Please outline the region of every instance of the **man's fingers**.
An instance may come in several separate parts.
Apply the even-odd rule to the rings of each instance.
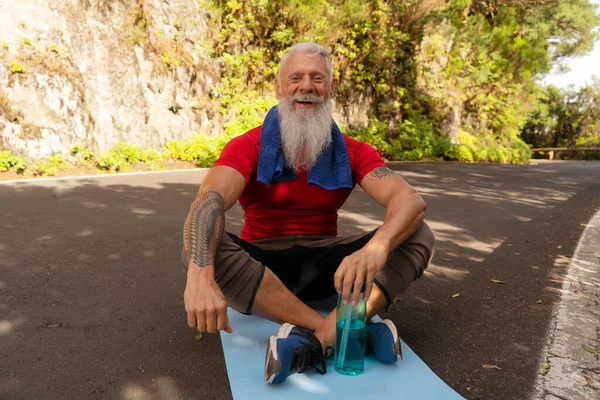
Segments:
[[[206,322],[206,318],[204,313],[198,313],[200,312],[196,313],[197,325],[197,330],[200,332],[206,332],[207,330]]]
[[[364,280],[362,273],[358,272],[355,278],[353,288],[352,301],[352,305],[357,305],[360,297],[360,293],[361,293]]]
[[[342,262],[334,275],[334,284],[336,291],[340,294],[342,293],[343,287],[343,281],[344,277],[345,267],[344,263]]]
[[[217,318],[216,311],[212,310],[208,310],[206,314],[206,329],[208,333],[216,333],[217,331]]]
[[[350,295],[352,290],[355,277],[355,274],[353,270],[347,270],[345,274],[343,279],[342,290],[342,297],[345,304],[347,304],[350,300]]]
[[[365,302],[369,300],[372,291],[374,280],[374,273],[370,271],[369,271],[366,278],[365,285],[364,298]]]
[[[190,312],[188,312],[187,315],[187,319],[188,325],[190,328],[194,328],[197,326],[196,321],[196,317],[194,313]]]
[[[218,317],[218,322],[217,327],[219,331],[223,330],[227,331],[227,327],[229,326],[227,311],[227,308],[223,308],[219,310]],[[231,329],[230,326],[229,329]]]

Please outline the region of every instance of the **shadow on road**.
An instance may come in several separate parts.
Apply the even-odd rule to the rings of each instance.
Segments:
[[[73,398],[168,399],[191,398],[222,399],[230,396],[219,337],[207,334],[199,343],[186,324],[182,297],[185,277],[180,263],[181,231],[188,208],[199,186],[193,179],[182,178],[180,182],[164,182],[158,174],[127,184],[91,180],[0,185],[0,295],[1,398]],[[396,322],[406,343],[440,376],[466,398],[526,399],[539,368],[539,357],[558,292],[561,271],[567,266],[583,227],[598,205],[600,190],[597,167],[592,175],[574,163],[533,166],[506,166],[446,164],[401,164],[392,166],[421,191],[429,206],[427,219],[437,235],[437,254],[425,275],[387,315]],[[384,212],[358,189],[340,212],[340,235],[376,228]],[[238,205],[228,213],[228,230],[238,234],[243,219]],[[493,278],[506,284],[492,283]]]

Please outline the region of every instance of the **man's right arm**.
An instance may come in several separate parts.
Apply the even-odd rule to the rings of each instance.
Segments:
[[[225,212],[235,204],[247,183],[242,174],[233,168],[225,166],[217,166],[210,169],[203,181],[195,200],[192,204],[184,226],[184,244],[185,252],[189,255],[187,281],[184,297],[189,326],[197,328],[201,332],[215,332],[219,330],[231,331],[227,318],[227,304],[221,291],[214,279],[214,264],[217,250],[224,232],[225,220]]]

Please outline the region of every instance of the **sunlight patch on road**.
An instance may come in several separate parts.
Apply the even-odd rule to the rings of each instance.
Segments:
[[[370,218],[360,214],[351,212],[344,210],[339,210],[338,214],[340,218],[348,219],[360,225],[360,228],[366,230],[372,230],[378,228],[381,224],[381,220],[374,218]]]
[[[460,281],[464,279],[470,272],[463,269],[459,269],[455,267],[450,268],[432,264],[432,265],[425,270],[424,274],[429,275],[435,278],[443,277],[452,280],[456,281]]]
[[[152,215],[156,214],[156,211],[154,210],[142,208],[132,208],[131,210],[134,214],[145,215]]]
[[[533,220],[534,219],[530,217],[518,216],[513,216],[514,219],[521,222],[532,222]]]
[[[124,400],[147,400],[151,399],[164,400],[178,400],[184,397],[182,392],[179,389],[174,379],[169,377],[159,377],[152,379],[151,384],[146,387],[136,383],[128,383],[121,391],[121,398]]]
[[[429,221],[427,222],[433,231],[438,242],[443,242],[445,241],[453,243],[463,248],[467,248],[479,251],[485,255],[491,254],[495,250],[503,243],[503,239],[490,239],[486,242],[480,240],[467,233],[465,229],[446,223],[437,221]],[[470,259],[474,261],[481,262],[485,258],[477,256],[471,256]]]
[[[93,202],[84,201],[80,203],[82,207],[97,209],[105,209],[109,207],[105,204],[101,204]]]
[[[34,240],[38,241],[47,241],[52,239],[53,238],[52,235],[46,235],[39,237]]]
[[[4,336],[9,334],[16,328],[24,323],[26,321],[22,318],[16,318],[18,319],[10,320],[0,320],[0,336]]]

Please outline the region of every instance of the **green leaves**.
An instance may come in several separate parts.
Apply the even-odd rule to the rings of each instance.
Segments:
[[[18,173],[22,173],[26,167],[26,162],[23,157],[17,156],[8,151],[0,151],[0,172],[6,172],[12,170]]]
[[[354,127],[353,135],[373,145],[389,160],[445,159],[478,162],[520,163],[532,157],[528,145],[518,137],[536,103],[534,78],[548,71],[553,60],[588,49],[595,34],[591,30],[599,21],[587,0],[558,0],[554,2],[474,2],[463,0],[451,0],[425,6],[423,2],[342,0],[281,1],[271,0],[211,0],[212,9],[216,10],[212,28],[208,32],[213,56],[221,61],[221,81],[214,86],[212,95],[217,101],[227,135],[237,135],[259,124],[268,108],[276,103],[273,93],[273,83],[281,56],[294,42],[316,41],[332,49],[334,75],[338,81],[335,100],[338,110],[351,109],[358,103],[366,107],[364,113],[370,116],[369,127]],[[591,143],[598,140],[600,134],[592,133],[579,142]],[[553,123],[553,116],[546,112],[540,115],[546,125]],[[600,123],[584,125],[599,130]]]
[[[587,352],[588,352],[595,355],[596,354],[598,354],[598,352],[588,345],[586,344],[581,344],[581,348]]]

